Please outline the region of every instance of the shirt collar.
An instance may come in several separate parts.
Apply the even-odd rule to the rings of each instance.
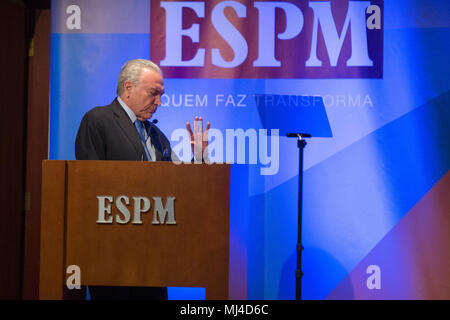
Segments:
[[[127,114],[132,122],[133,124],[137,119],[137,118],[133,111],[130,109],[120,97],[117,97],[117,99],[119,103]]]

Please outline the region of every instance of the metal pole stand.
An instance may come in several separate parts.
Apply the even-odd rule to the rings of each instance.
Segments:
[[[294,137],[298,138],[299,158],[299,180],[298,213],[298,237],[296,249],[297,253],[297,266],[295,275],[296,277],[296,300],[301,300],[302,288],[302,279],[303,273],[301,267],[301,260],[302,252],[304,248],[301,243],[302,233],[302,191],[303,169],[303,159],[304,149],[307,144],[306,140],[303,138],[310,138],[312,135],[305,133],[289,133],[286,137]]]

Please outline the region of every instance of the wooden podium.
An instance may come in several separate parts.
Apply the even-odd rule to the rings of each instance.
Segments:
[[[229,203],[230,165],[186,164],[175,165],[169,162],[95,161],[70,161],[48,160],[43,162],[40,273],[39,299],[62,299],[67,277],[67,266],[75,265],[81,269],[81,285],[181,287],[205,287],[207,299],[228,299],[229,241]],[[170,203],[174,204],[171,220]]]

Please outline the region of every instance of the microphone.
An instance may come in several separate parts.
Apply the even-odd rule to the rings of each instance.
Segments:
[[[162,151],[162,155],[161,160],[164,161],[170,161],[171,159],[169,152],[170,151],[166,148]],[[155,143],[160,146],[162,145],[161,143],[160,136],[157,136],[157,140],[159,141],[152,141],[153,144],[155,144]],[[150,123],[150,131],[152,126],[158,123],[158,119],[153,119]],[[156,129],[155,130],[156,132]]]

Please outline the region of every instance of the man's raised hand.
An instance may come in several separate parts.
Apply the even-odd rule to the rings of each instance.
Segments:
[[[202,117],[195,117],[194,126],[194,131],[192,131],[191,127],[189,122],[186,123],[186,128],[190,135],[191,145],[192,151],[194,155],[194,161],[197,163],[201,163],[207,147],[208,145],[208,132],[210,127],[210,123],[208,122],[204,132],[203,129],[203,124]]]

